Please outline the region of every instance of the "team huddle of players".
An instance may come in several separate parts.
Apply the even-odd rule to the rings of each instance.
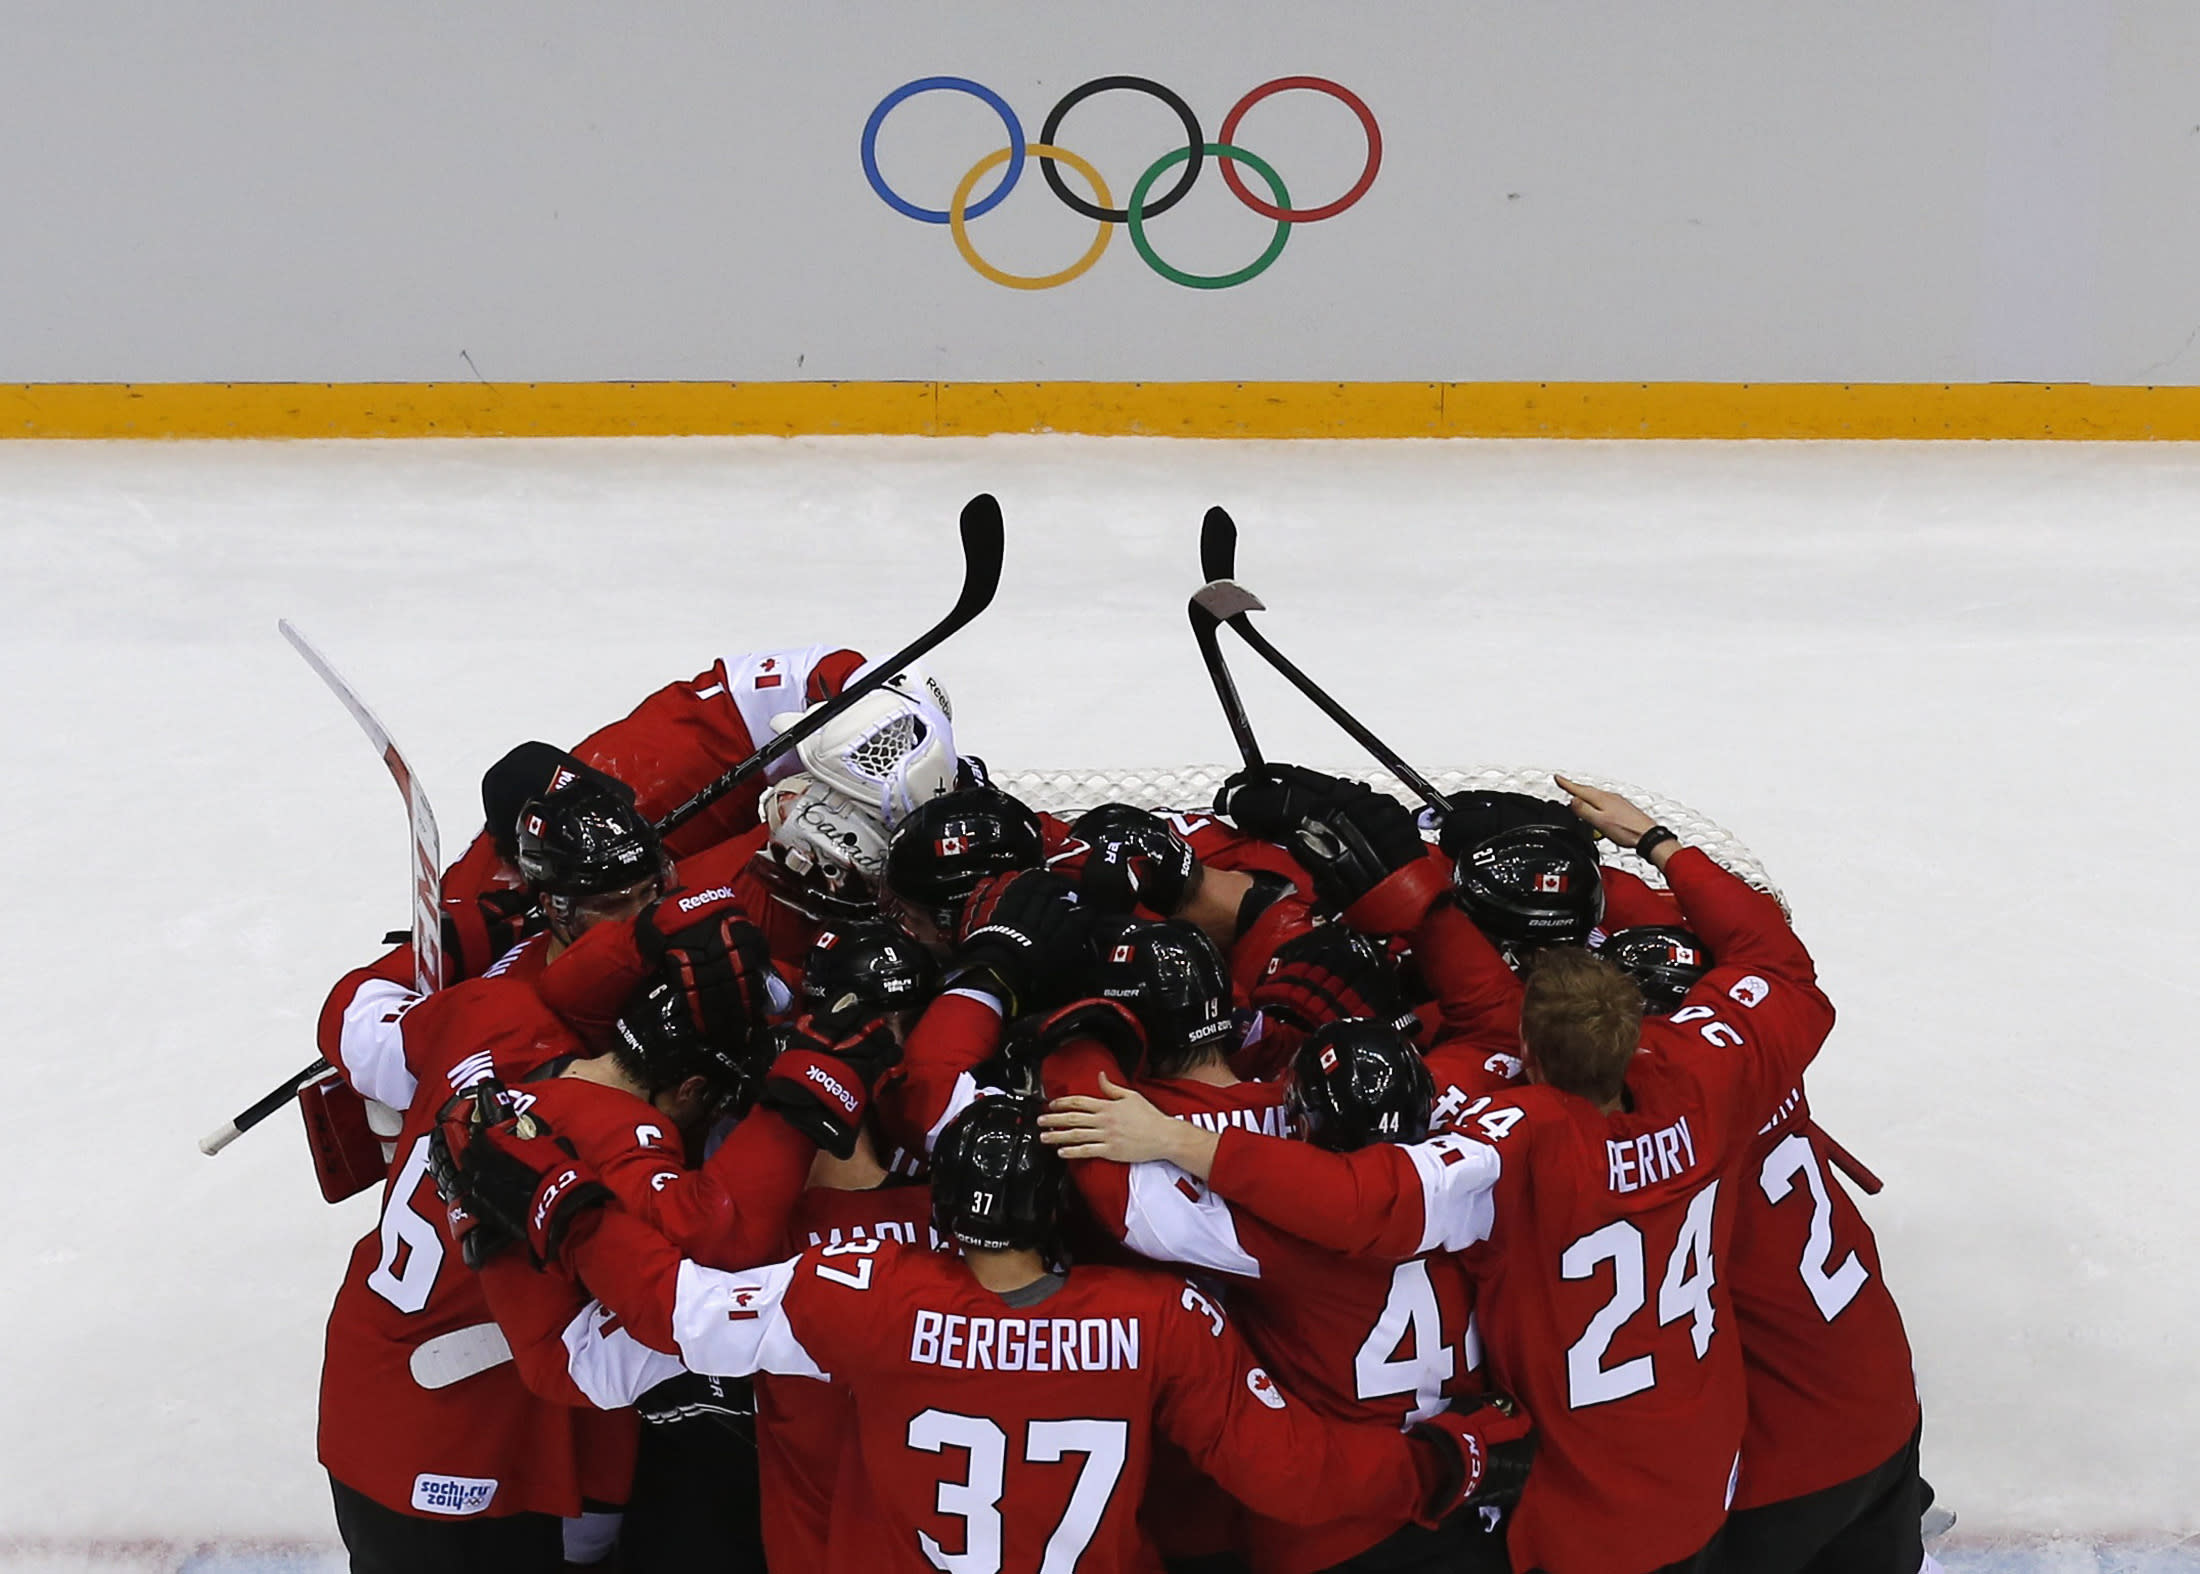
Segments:
[[[1499,792],[1461,797],[1428,836],[1410,809],[1361,785],[1288,765],[1246,769],[1198,814],[1101,805],[1069,823],[1032,812],[957,752],[946,693],[915,669],[844,705],[858,656],[820,647],[725,660],[574,746],[520,745],[484,778],[485,830],[442,881],[446,986],[422,995],[403,948],[341,980],[321,1014],[320,1047],[351,1092],[394,1113],[380,1220],[354,1250],[328,1326],[319,1444],[354,1570],[939,1569],[974,1574],[1189,1568],[1913,1574],[1922,1567],[1919,1414],[1907,1343],[1872,1242],[1802,1089],[1834,1014],[1780,908],[1618,796],[1564,782],[1570,804]],[[832,712],[754,795],[730,795],[662,837],[652,825],[813,705]],[[1600,835],[1658,868],[1663,888],[1599,861]]]

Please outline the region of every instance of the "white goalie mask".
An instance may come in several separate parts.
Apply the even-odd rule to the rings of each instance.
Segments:
[[[883,688],[861,698],[796,747],[804,770],[812,779],[866,806],[888,830],[918,805],[955,788],[958,762],[947,695],[939,682],[913,666],[901,672]]]
[[[765,789],[758,805],[769,836],[753,865],[778,900],[806,916],[821,921],[875,916],[887,849],[887,831],[864,806],[807,775],[798,772]]]

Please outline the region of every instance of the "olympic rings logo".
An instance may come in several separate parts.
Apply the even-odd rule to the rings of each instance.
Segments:
[[[1352,91],[1323,77],[1277,77],[1250,90],[1227,112],[1215,141],[1207,141],[1195,113],[1181,96],[1160,83],[1139,76],[1117,75],[1092,79],[1067,92],[1046,115],[1038,141],[1028,142],[1015,111],[1001,96],[973,80],[950,76],[925,77],[906,83],[883,98],[865,123],[861,145],[862,168],[873,190],[891,209],[918,222],[947,226],[960,254],[973,270],[1000,286],[1028,290],[1059,288],[1088,272],[1106,251],[1117,225],[1127,228],[1133,246],[1153,272],[1182,287],[1213,290],[1234,287],[1257,277],[1280,258],[1294,225],[1319,222],[1344,212],[1360,201],[1378,177],[1382,153],[1381,131],[1369,107]],[[1009,144],[983,157],[961,177],[946,209],[925,208],[907,200],[888,185],[877,164],[877,142],[882,125],[897,106],[921,93],[955,91],[977,98],[1000,116]],[[1246,111],[1272,95],[1294,90],[1314,91],[1335,98],[1354,114],[1366,134],[1366,158],[1361,174],[1342,196],[1318,206],[1295,209],[1282,177],[1269,163],[1234,142]],[[1085,252],[1067,267],[1046,275],[1019,275],[1002,270],[981,256],[969,235],[969,223],[996,208],[1010,195],[1034,157],[1046,183],[1061,203],[1097,224],[1095,237]],[[1155,98],[1175,115],[1184,128],[1185,144],[1161,156],[1137,178],[1120,208],[1099,169],[1055,140],[1065,116],[1084,100],[1107,91],[1139,92]],[[1226,274],[1195,274],[1162,259],[1147,232],[1148,223],[1182,202],[1210,158],[1218,164],[1225,184],[1244,206],[1276,224],[1269,245],[1249,264]],[[1251,170],[1268,190],[1268,201],[1253,195],[1239,170],[1240,163]],[[1069,189],[1059,166],[1071,168],[1090,190],[1091,201]],[[1006,172],[986,195],[972,199],[980,180],[1005,164]],[[1155,196],[1153,187],[1172,170],[1179,171],[1166,190]]]

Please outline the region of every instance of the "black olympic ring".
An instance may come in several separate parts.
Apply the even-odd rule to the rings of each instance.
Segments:
[[[1168,211],[1188,194],[1203,166],[1205,139],[1195,114],[1185,99],[1166,86],[1147,78],[1129,75],[1115,75],[1092,79],[1071,90],[1048,112],[1038,142],[1055,146],[1056,134],[1066,114],[1085,99],[1113,89],[1140,92],[1156,98],[1176,114],[1185,130],[1189,152],[1182,177],[1163,195],[1144,206],[1143,216],[1149,219]],[[1100,223],[1128,224],[1130,216],[1127,208],[1106,208],[1081,197],[1069,190],[1053,158],[1040,155],[1042,175],[1057,197],[1073,210]]]

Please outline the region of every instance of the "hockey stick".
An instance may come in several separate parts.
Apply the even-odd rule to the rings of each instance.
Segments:
[[[1449,811],[1449,801],[1424,777],[1271,644],[1250,623],[1249,612],[1265,609],[1265,604],[1235,580],[1220,580],[1206,585],[1192,600],[1216,620],[1227,622],[1249,646],[1392,773],[1440,814]]]
[[[1239,693],[1219,647],[1217,625],[1224,614],[1203,603],[1198,593],[1188,602],[1188,616],[1194,637],[1245,766],[1255,769],[1264,762]],[[1219,507],[1209,508],[1203,522],[1201,545],[1202,569],[1209,581],[1228,581],[1234,562],[1236,530],[1228,514]]]
[[[279,620],[278,630],[338,698],[379,753],[404,798],[411,834],[412,924],[410,934],[416,990],[430,994],[441,985],[443,966],[441,925],[439,833],[433,810],[414,772],[380,720],[318,650],[286,620]],[[331,1070],[326,1059],[317,1059],[198,1142],[200,1151],[211,1157],[294,1098],[300,1089]]]
[[[669,813],[656,826],[661,835],[673,831],[746,780],[751,779],[845,711],[850,705],[883,687],[911,663],[922,658],[985,611],[997,591],[1004,553],[1004,532],[999,504],[991,494],[977,494],[962,508],[959,522],[965,570],[961,594],[946,616],[916,640],[877,665],[864,678],[842,690],[831,702],[810,712]]]

